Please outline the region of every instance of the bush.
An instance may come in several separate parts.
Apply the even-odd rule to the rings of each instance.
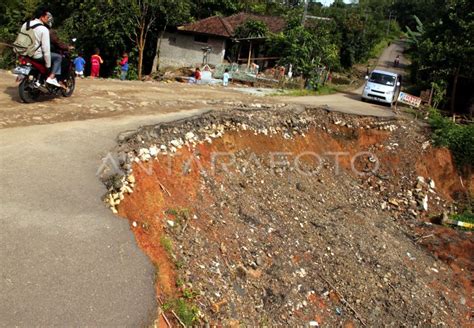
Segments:
[[[5,48],[1,49],[0,47],[0,69],[9,69],[13,67],[16,61],[16,56],[14,52],[13,52],[11,48]]]
[[[456,164],[461,171],[467,170],[469,172],[472,168],[472,163],[474,163],[474,124],[462,125],[457,124],[448,118],[444,117],[438,110],[432,109],[429,116],[429,121],[433,131],[432,137],[435,145],[447,147],[453,154]]]

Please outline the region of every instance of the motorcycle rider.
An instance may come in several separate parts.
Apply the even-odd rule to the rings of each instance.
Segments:
[[[400,62],[400,55],[397,55],[394,61],[394,66],[397,67],[398,67],[398,66]]]
[[[50,33],[48,27],[52,22],[52,14],[45,8],[39,8],[35,14],[35,19],[30,22],[30,26],[41,24],[41,25],[34,28],[36,52],[33,56],[34,59],[44,61],[46,68],[51,70],[51,72],[46,80],[46,83],[59,87],[61,87],[55,76],[61,74],[61,63],[62,59],[60,55],[56,53],[52,53],[50,47]],[[26,22],[22,27],[26,28]]]

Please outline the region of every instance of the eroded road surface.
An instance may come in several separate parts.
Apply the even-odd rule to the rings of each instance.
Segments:
[[[267,103],[283,102],[308,105],[318,105],[317,101],[271,97],[262,98],[218,86],[195,86],[177,83],[125,82],[106,80],[78,80],[75,94],[70,98],[44,99],[36,104],[23,104],[19,102],[15,77],[3,70],[0,74],[0,222],[0,239],[2,243],[0,254],[0,325],[7,326],[147,326],[157,315],[153,284],[155,269],[137,247],[127,221],[115,218],[100,200],[106,190],[96,177],[101,160],[115,144],[115,138],[119,132],[144,125],[196,115],[208,110],[239,106],[239,104],[254,104],[257,109]],[[345,95],[332,95],[320,99],[332,109],[365,115],[385,116],[393,114],[389,108],[365,103]]]

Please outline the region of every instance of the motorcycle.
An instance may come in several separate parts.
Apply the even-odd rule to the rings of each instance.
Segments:
[[[61,83],[62,82],[64,87],[59,87],[51,85],[45,82],[49,74],[48,70],[43,63],[30,57],[22,56],[18,57],[19,65],[13,70],[13,74],[17,75],[17,82],[19,82],[19,95],[22,101],[26,103],[31,103],[37,101],[40,95],[47,95],[69,97],[73,94],[75,87],[75,74],[72,61],[69,55],[65,54],[62,60],[61,75],[57,76],[57,80]]]
[[[398,67],[400,62],[399,57],[397,56],[394,61],[394,67]]]

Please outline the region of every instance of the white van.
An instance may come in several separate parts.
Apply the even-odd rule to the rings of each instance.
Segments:
[[[370,76],[366,76],[367,81],[364,87],[362,94],[362,101],[368,100],[372,100],[384,103],[390,104],[394,104],[398,97],[400,91],[401,79],[401,75],[394,73],[386,71],[379,70],[375,70],[371,72]]]

